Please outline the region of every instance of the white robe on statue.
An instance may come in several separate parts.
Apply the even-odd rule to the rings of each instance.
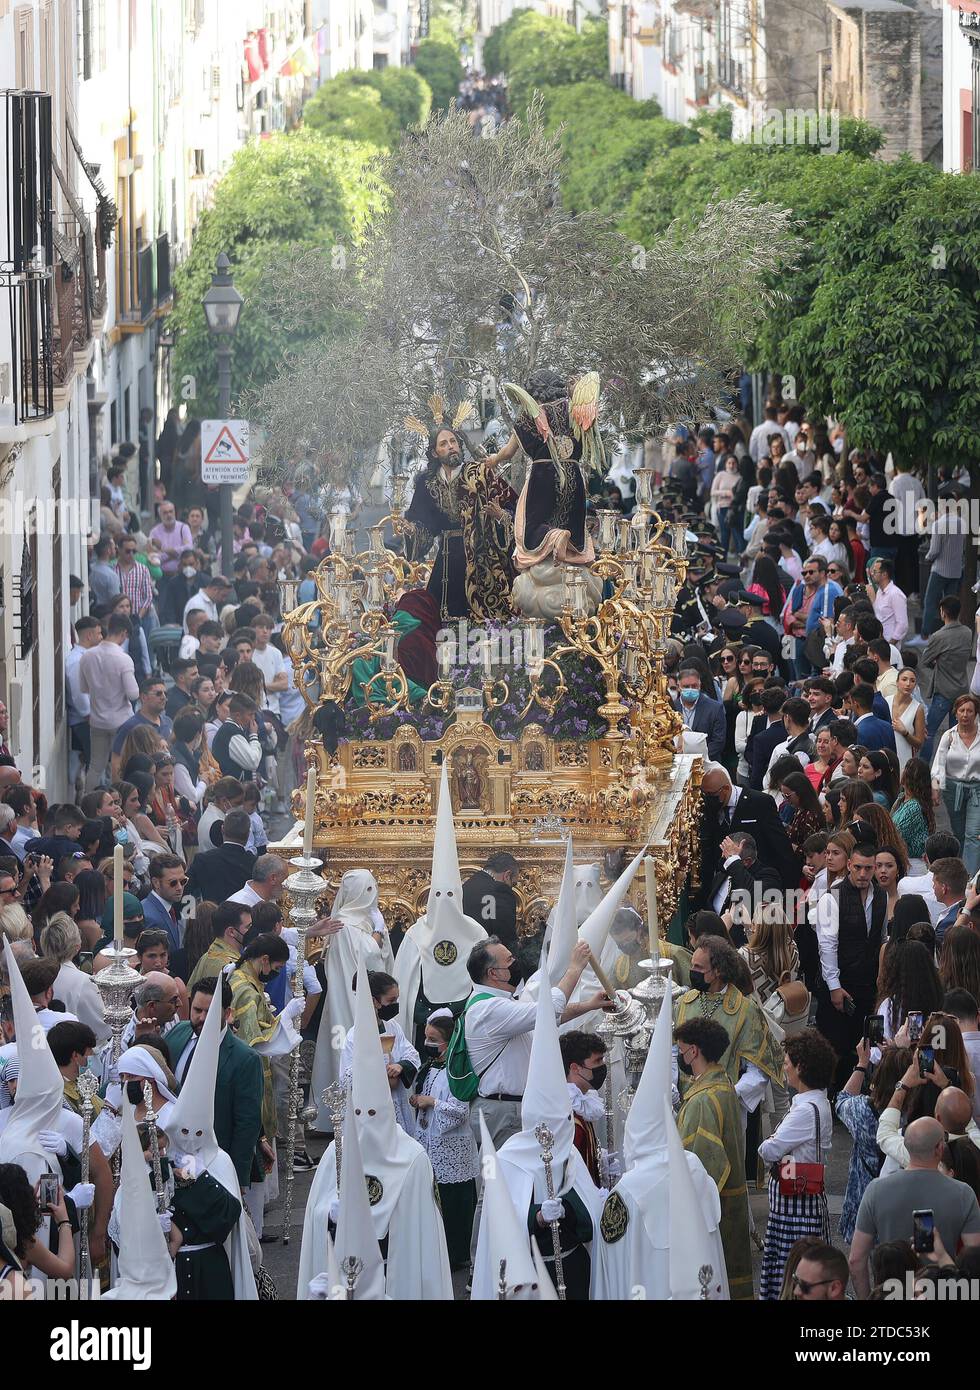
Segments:
[[[323,958],[326,988],[317,1035],[312,1074],[311,1101],[317,1105],[317,1117],[313,1127],[326,1134],[333,1131],[333,1122],[329,1108],[321,1100],[324,1089],[341,1080],[340,1054],[354,1019],[354,995],[352,981],[357,970],[360,951],[365,951],[368,970],[394,974],[395,960],[378,903],[378,885],[368,870],[356,869],[344,874],[330,915],[345,922],[343,931],[325,939],[329,942]]]

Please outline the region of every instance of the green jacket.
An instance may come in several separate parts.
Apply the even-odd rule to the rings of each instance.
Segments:
[[[232,1158],[241,1187],[247,1187],[250,1183],[254,1155],[261,1131],[261,1117],[263,1093],[263,1071],[261,1058],[227,1028],[219,1048],[214,1113],[214,1127],[218,1145]],[[185,1021],[178,1024],[167,1036],[168,1050],[175,1068],[191,1037],[191,1022]]]

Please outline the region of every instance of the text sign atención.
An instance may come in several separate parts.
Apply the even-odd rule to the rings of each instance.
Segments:
[[[227,420],[205,420],[201,422],[202,470],[202,481],[212,484],[240,484],[250,479],[250,430],[248,421],[231,419]]]

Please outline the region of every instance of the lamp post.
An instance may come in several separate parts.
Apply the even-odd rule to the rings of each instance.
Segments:
[[[231,406],[231,360],[233,349],[233,341],[244,300],[234,287],[228,257],[222,252],[218,257],[210,288],[203,297],[202,304],[209,329],[214,339],[218,370],[218,414],[221,419],[228,419]],[[223,482],[220,486],[220,503],[222,570],[229,580],[233,574],[233,531],[232,484]]]

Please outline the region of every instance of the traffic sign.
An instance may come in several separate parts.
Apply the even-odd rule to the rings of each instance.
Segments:
[[[226,420],[205,420],[201,422],[202,481],[212,484],[240,484],[250,480],[250,430],[248,421],[230,419]]]

